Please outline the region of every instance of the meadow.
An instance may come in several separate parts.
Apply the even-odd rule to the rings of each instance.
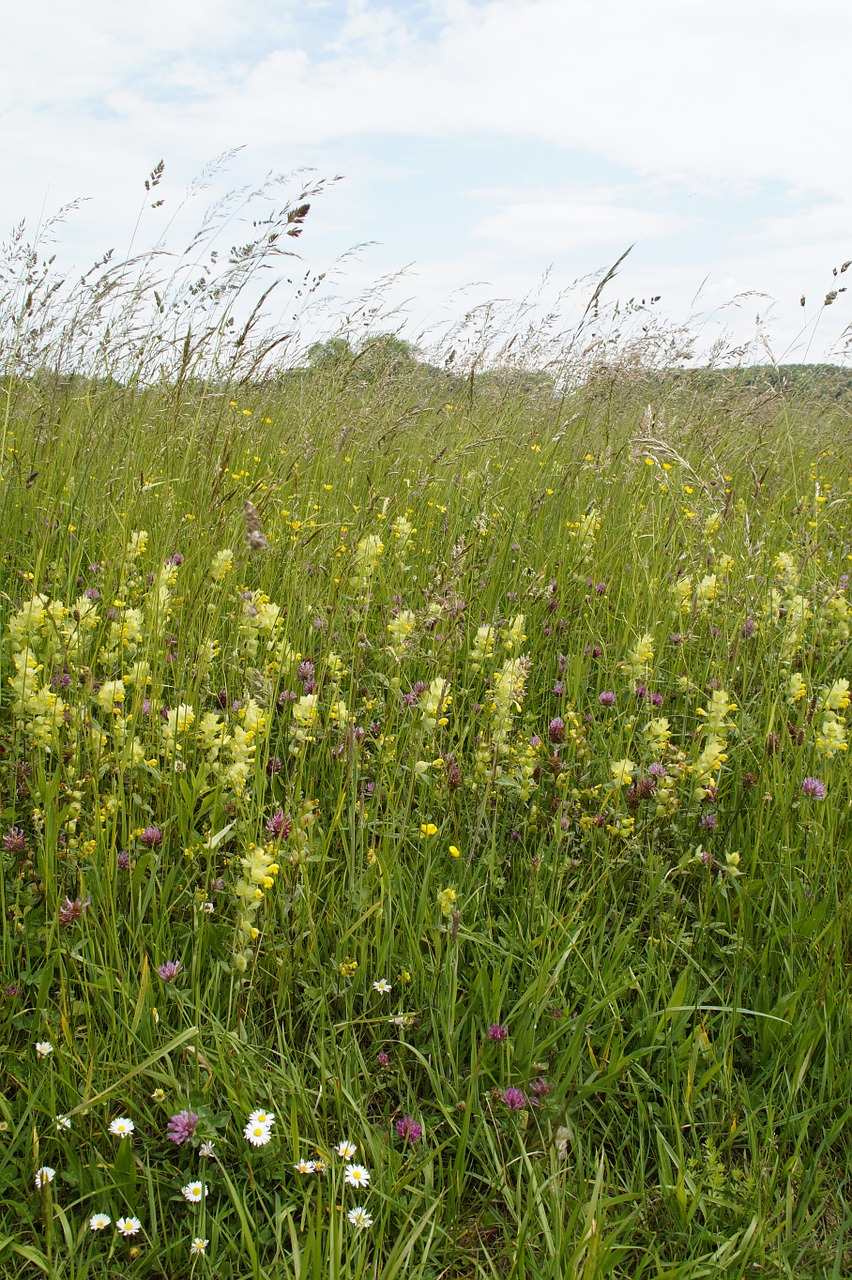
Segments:
[[[412,359],[397,342],[325,345],[302,371],[201,376],[185,356],[182,367],[139,380],[94,365],[75,377],[52,372],[17,343],[3,379],[0,499],[0,894],[0,1262],[4,1276],[293,1278],[556,1278],[841,1277],[852,1271],[849,1190],[852,1059],[849,709],[852,528],[848,410],[805,385],[793,395],[603,363],[569,386],[507,368],[452,377]]]

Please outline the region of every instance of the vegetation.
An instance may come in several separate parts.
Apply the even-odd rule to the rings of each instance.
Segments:
[[[262,355],[269,337],[223,348],[231,297],[207,315],[207,345],[194,347],[189,328],[93,332],[67,363],[68,313],[33,335],[39,303],[9,285],[2,409],[0,624],[1,973],[0,1260],[7,1277],[449,1277],[837,1277],[849,1273],[852,1052],[850,977],[849,573],[852,553],[848,427],[841,407],[710,386],[587,346],[585,376],[467,359],[431,365],[400,340],[343,338],[313,348],[298,373]]]

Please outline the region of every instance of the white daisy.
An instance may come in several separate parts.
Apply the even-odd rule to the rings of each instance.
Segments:
[[[134,1235],[140,1231],[141,1227],[141,1222],[137,1217],[130,1216],[128,1217],[120,1217],[116,1222],[116,1228],[122,1235],[128,1237]]]
[[[271,1126],[275,1120],[275,1114],[261,1109],[256,1109],[248,1116],[248,1123],[252,1125],[260,1123],[261,1124]]]
[[[54,1047],[50,1041],[35,1042],[35,1050],[37,1054],[42,1057],[47,1057],[54,1052]]]
[[[247,1123],[244,1129],[244,1135],[249,1142],[255,1146],[262,1146],[268,1144],[271,1138],[271,1126],[259,1122],[255,1123]]]
[[[370,1178],[370,1174],[364,1166],[350,1163],[346,1167],[344,1171],[344,1179],[347,1184],[357,1188],[365,1187],[369,1184]]]
[[[294,1164],[294,1169],[298,1172],[304,1174],[313,1174],[316,1170],[316,1162],[302,1159]]]
[[[35,1172],[35,1185],[37,1189],[41,1189],[54,1180],[56,1171],[52,1167],[44,1166]]]
[[[355,1144],[348,1140],[341,1140],[335,1149],[336,1154],[350,1161],[355,1155],[357,1151]]]
[[[208,1188],[200,1180],[196,1180],[189,1183],[182,1187],[182,1193],[185,1199],[191,1203],[198,1203],[209,1194]]]
[[[121,1138],[132,1135],[135,1129],[134,1123],[131,1119],[124,1117],[118,1117],[112,1121],[109,1127],[110,1134]]]
[[[89,1226],[92,1231],[99,1231],[104,1229],[111,1224],[111,1219],[107,1214],[97,1213],[90,1218],[89,1222]]]
[[[55,1116],[55,1123],[58,1131],[66,1130],[70,1130],[73,1125],[69,1116],[62,1114]]]
[[[194,1237],[190,1245],[190,1255],[203,1255],[206,1253],[206,1249],[209,1243],[209,1239],[197,1237]]]
[[[363,1229],[369,1229],[373,1224],[373,1218],[362,1206],[355,1206],[347,1213],[348,1221],[354,1226]]]
[[[388,983],[386,979],[383,978],[373,983],[373,989],[383,995],[389,993],[392,989],[392,985]]]

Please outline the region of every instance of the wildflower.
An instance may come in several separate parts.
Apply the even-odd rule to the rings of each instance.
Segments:
[[[182,1194],[187,1201],[191,1203],[200,1203],[209,1193],[208,1189],[200,1179],[189,1183],[181,1188]]]
[[[101,1213],[96,1213],[89,1219],[89,1227],[91,1231],[99,1231],[104,1229],[111,1224],[111,1219],[107,1214]]]
[[[421,1138],[422,1134],[422,1128],[411,1116],[406,1116],[396,1122],[395,1127],[399,1137],[409,1144],[413,1144]]]
[[[121,870],[129,870],[130,866],[130,857],[128,851],[120,851],[117,856],[117,867]]]
[[[461,852],[459,848],[454,845],[450,845],[449,848],[450,855],[454,858],[458,858],[461,856]]]
[[[54,1180],[56,1171],[52,1167],[44,1166],[35,1172],[35,1183],[36,1189],[41,1190]]]
[[[598,699],[600,705],[610,707],[614,705],[616,700],[614,692],[610,691],[604,691],[599,694]]]
[[[47,1057],[53,1053],[54,1047],[50,1041],[43,1041],[35,1043],[35,1050],[38,1056],[43,1057]]]
[[[157,971],[159,976],[164,982],[169,983],[173,981],[178,974],[182,971],[183,967],[181,962],[169,961],[159,965]]]
[[[4,836],[2,842],[4,851],[17,854],[23,854],[26,850],[26,838],[23,830],[13,825]]]
[[[841,679],[834,682],[830,689],[825,693],[822,703],[823,710],[842,711],[847,709],[850,704],[849,679]]]
[[[124,1117],[119,1117],[110,1122],[109,1131],[111,1135],[121,1138],[131,1136],[135,1129],[134,1123],[131,1119]]]
[[[341,1140],[335,1149],[336,1154],[349,1161],[356,1153],[357,1149],[354,1143],[348,1140]]]
[[[364,1166],[350,1163],[345,1167],[344,1174],[344,1180],[347,1184],[357,1188],[361,1187],[365,1187],[369,1184],[370,1178],[369,1172]]]
[[[389,1066],[390,1060],[389,1055],[383,1051],[379,1051],[376,1056],[376,1061],[379,1066],[385,1068]]]
[[[63,1113],[55,1117],[55,1122],[57,1131],[70,1130],[72,1126],[71,1118]]]
[[[457,898],[457,894],[454,888],[448,887],[439,892],[438,897],[438,904],[442,914],[446,918],[450,918],[453,914]]]
[[[530,1085],[530,1093],[537,1098],[541,1098],[547,1095],[551,1090],[551,1086],[547,1080],[542,1076],[535,1077]]]
[[[420,828],[421,834],[421,838],[428,838],[436,834],[438,829],[434,823],[429,822],[427,823],[422,823]]]
[[[315,1172],[317,1167],[316,1161],[301,1159],[293,1165],[294,1169],[301,1174],[311,1174]]]
[[[198,1152],[199,1155],[204,1158],[211,1158],[215,1159],[214,1144],[208,1140],[200,1144]]]
[[[392,990],[392,986],[383,978],[373,983],[373,989],[382,995],[389,993]]]
[[[362,1206],[355,1206],[349,1211],[347,1216],[350,1224],[361,1229],[369,1229],[373,1224],[373,1218]]]
[[[189,1110],[182,1110],[169,1119],[167,1130],[167,1139],[178,1145],[182,1145],[190,1140],[195,1130],[199,1118],[197,1114]]]
[[[271,1139],[271,1124],[266,1124],[259,1122],[248,1122],[243,1130],[245,1138],[254,1146],[263,1146],[269,1143]]]
[[[248,1116],[248,1123],[253,1125],[256,1124],[262,1124],[271,1126],[275,1120],[275,1114],[262,1109],[256,1109]]]
[[[206,1250],[210,1239],[198,1237],[194,1237],[190,1245],[190,1254],[194,1256],[206,1254]]]
[[[627,758],[618,761],[614,761],[611,765],[611,772],[613,779],[613,785],[617,787],[628,785],[632,780],[636,767],[634,763]]]
[[[292,821],[289,813],[285,815],[280,809],[268,819],[265,829],[268,836],[272,839],[287,839],[291,829]]]
[[[493,1042],[498,1042],[506,1039],[508,1035],[508,1029],[504,1024],[494,1023],[489,1026],[486,1033],[488,1039]]]
[[[528,1099],[522,1090],[515,1088],[507,1088],[502,1095],[502,1100],[509,1110],[514,1111],[518,1111],[524,1109],[528,1103]]]
[[[135,1235],[141,1230],[141,1221],[137,1218],[132,1216],[128,1217],[126,1216],[119,1218],[116,1222],[116,1228],[123,1236],[128,1237]]]
[[[153,1091],[151,1095],[152,1100],[159,1101],[163,1101],[165,1098],[165,1091],[160,1087],[159,1087]]]
[[[65,902],[64,906],[60,907],[58,917],[60,926],[64,928],[68,927],[80,919],[84,910],[91,904],[91,899],[87,899],[82,903],[79,897],[72,901],[66,896]]]
[[[825,798],[826,792],[826,786],[824,782],[815,777],[807,777],[803,780],[802,787],[803,795],[817,799],[821,799]]]
[[[549,723],[548,731],[551,742],[560,743],[564,741],[565,733],[565,724],[562,718],[557,716]]]
[[[163,835],[161,829],[155,826],[147,826],[141,833],[139,838],[143,846],[150,848],[158,847],[162,843]]]

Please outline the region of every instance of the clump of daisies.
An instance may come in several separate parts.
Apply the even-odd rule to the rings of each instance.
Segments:
[[[245,1137],[251,1145],[258,1147],[267,1145],[271,1139],[275,1116],[273,1112],[259,1108],[252,1111],[243,1130]]]

